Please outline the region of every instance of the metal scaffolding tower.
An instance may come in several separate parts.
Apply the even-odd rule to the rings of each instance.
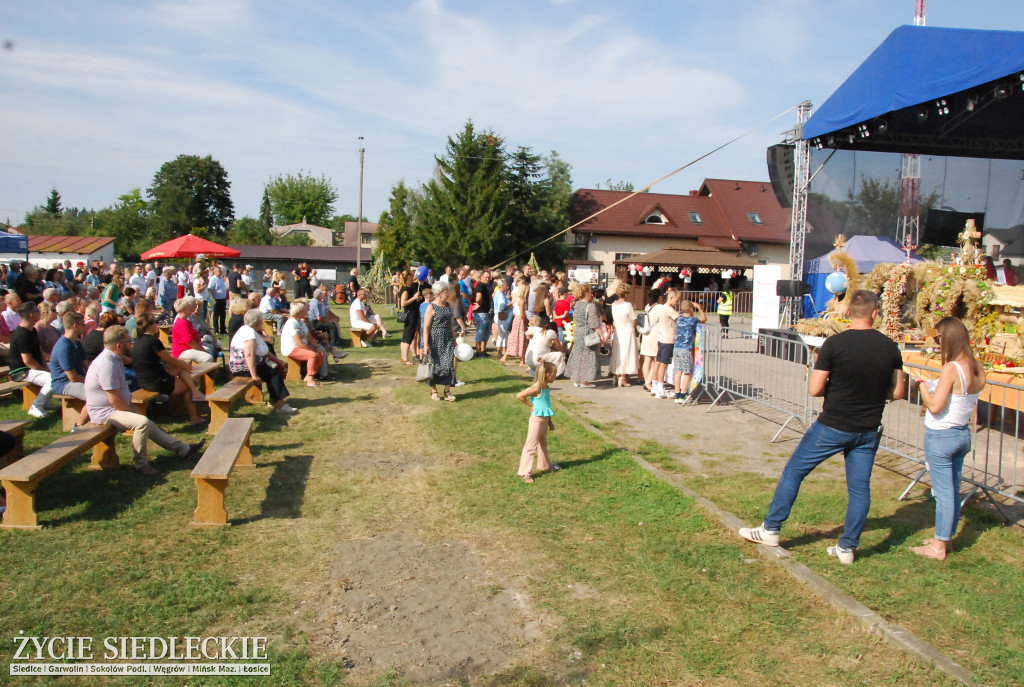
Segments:
[[[803,128],[810,116],[812,105],[810,101],[804,101],[797,107],[797,125],[784,135],[784,142],[794,144],[794,187],[791,220],[791,233],[789,262],[790,268],[790,279],[803,281],[804,251],[807,227],[807,207],[810,179],[810,144],[802,138]],[[801,315],[803,297],[784,298],[784,306],[780,323],[783,327],[795,325]]]
[[[905,246],[912,246],[916,247],[920,245],[920,199],[921,177],[921,160],[919,154],[904,154],[902,158],[900,191],[896,235],[897,242]],[[916,0],[914,26],[925,26],[926,0]]]

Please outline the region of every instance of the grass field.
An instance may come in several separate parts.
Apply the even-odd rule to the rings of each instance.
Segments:
[[[514,476],[528,412],[513,397],[526,384],[519,375],[489,360],[462,364],[459,376],[469,382],[455,404],[430,402],[423,386],[412,382],[414,368],[397,365],[398,345],[392,338],[381,348],[354,350],[340,367],[340,381],[312,391],[291,386],[299,414],[287,420],[243,403],[235,414],[257,419],[252,448],[258,469],[233,476],[227,499],[232,528],[189,530],[196,497],[188,466],[154,447],[153,457],[166,476],[146,479],[129,470],[130,445],[119,439],[123,469],[96,474],[77,462],[41,483],[36,501],[45,529],[37,532],[0,531],[3,577],[0,611],[9,635],[116,636],[267,635],[273,672],[269,678],[159,679],[169,684],[328,685],[472,684],[477,685],[808,685],[953,685],[944,675],[882,642],[810,596],[779,569],[763,561],[707,517],[692,501],[638,467],[627,453],[596,438],[565,414],[558,416],[550,447],[564,469],[527,485]],[[324,609],[345,608],[335,575],[342,543],[384,539],[396,531],[431,546],[464,541],[492,578],[486,594],[514,593],[526,601],[525,617],[543,630],[511,647],[508,664],[486,673],[458,672],[413,681],[394,665],[354,666],[334,644]],[[863,601],[909,626],[927,612],[938,634],[985,658],[969,666],[989,683],[1011,685],[1020,677],[1020,631],[996,654],[996,635],[1019,626],[998,617],[985,627],[989,604],[960,606],[953,598],[956,589],[990,580],[1019,598],[1009,533],[991,524],[978,533],[986,545],[944,570],[916,570],[916,562],[886,555],[864,561],[859,576],[838,581]],[[756,511],[759,499],[726,500],[726,491],[763,490],[762,483],[699,483],[702,492],[723,496],[723,505],[746,517]],[[823,487],[797,522],[820,527],[836,496]],[[39,678],[31,684],[152,684],[153,678]],[[34,421],[25,448],[36,449],[59,435],[59,419]],[[12,642],[0,644],[0,683],[19,684],[9,676]],[[0,417],[21,417],[20,403],[0,400]],[[160,419],[174,435],[194,440],[173,417]],[[868,534],[871,546],[884,547],[882,523]],[[924,582],[914,598],[906,593],[910,574]]]

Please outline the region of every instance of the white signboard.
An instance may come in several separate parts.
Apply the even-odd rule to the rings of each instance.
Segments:
[[[776,295],[776,285],[782,275],[782,265],[754,265],[752,328],[755,333],[762,329],[775,329],[779,328],[780,310],[780,297]]]
[[[318,268],[314,271],[316,272],[316,277],[321,283],[328,282],[333,282],[337,281],[337,269],[328,269]]]

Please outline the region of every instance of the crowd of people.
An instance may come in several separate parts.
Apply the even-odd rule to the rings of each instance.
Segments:
[[[193,380],[193,366],[223,358],[231,375],[252,377],[267,386],[270,407],[284,415],[297,412],[287,401],[289,393],[285,382],[289,358],[306,369],[302,379],[308,387],[333,379],[326,363],[329,355],[337,362],[344,358],[338,318],[329,308],[326,286],[316,284],[315,271],[302,262],[294,269],[295,299],[287,300],[284,273],[268,270],[262,283],[254,283],[252,265],[227,264],[200,256],[185,265],[142,263],[127,266],[99,261],[74,266],[69,262],[44,270],[21,261],[0,266],[0,282],[6,308],[0,314],[0,356],[8,363],[10,379],[39,386],[39,393],[27,412],[33,418],[44,418],[58,408],[53,395],[69,396],[85,402],[75,422],[76,429],[90,422],[133,431],[134,467],[144,475],[159,474],[147,458],[149,440],[183,457],[196,457],[204,442],[188,445],[169,435],[132,405],[132,392],[141,389],[152,391],[158,403],[179,399],[191,426],[202,423],[196,405],[206,399]],[[264,328],[264,320],[274,323],[279,340]]]

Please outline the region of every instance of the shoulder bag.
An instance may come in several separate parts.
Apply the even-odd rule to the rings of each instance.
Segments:
[[[431,381],[433,377],[433,368],[432,363],[428,361],[427,363],[420,363],[417,367],[416,376],[415,378],[417,382]]]

